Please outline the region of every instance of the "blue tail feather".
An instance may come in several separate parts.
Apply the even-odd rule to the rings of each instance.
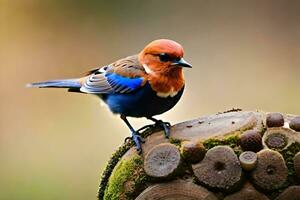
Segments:
[[[80,81],[79,83],[78,79],[65,79],[63,80],[53,80],[42,82],[33,83],[25,85],[28,87],[48,88],[52,87],[55,88],[80,88],[81,86]]]

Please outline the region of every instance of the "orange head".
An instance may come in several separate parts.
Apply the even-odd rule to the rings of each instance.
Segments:
[[[153,41],[149,44],[140,52],[139,57],[140,62],[142,63],[148,73],[158,74],[160,75],[172,73],[174,71],[181,72],[181,68],[183,67],[187,67],[191,68],[192,66],[183,59],[184,52],[182,46],[176,42],[171,40],[165,39],[161,39]]]

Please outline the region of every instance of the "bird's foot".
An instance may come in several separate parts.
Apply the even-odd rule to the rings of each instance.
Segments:
[[[137,132],[142,132],[148,129],[152,131],[156,129],[157,128],[162,128],[164,130],[166,138],[169,138],[170,134],[170,130],[171,124],[168,122],[163,122],[162,120],[159,120],[155,121],[155,123],[150,125],[146,125],[138,129]]]
[[[156,119],[152,117],[149,117],[148,119],[156,123],[153,125],[156,127],[161,127],[164,131],[166,139],[167,138],[169,138],[170,134],[170,130],[171,124],[169,122],[165,122],[161,120]]]
[[[151,129],[155,128],[156,125],[154,124],[150,124],[152,125],[146,125],[138,129],[137,132],[139,132],[139,133],[144,131],[148,129],[153,130]]]
[[[138,136],[138,131],[134,131],[136,132],[132,132],[132,136],[130,137],[125,138],[125,142],[127,142],[129,140],[133,141],[135,145],[138,152],[140,153],[142,152],[141,143],[144,143],[145,142],[144,138],[142,138],[139,134]]]
[[[166,139],[167,138],[171,137],[170,136],[170,130],[171,124],[169,122],[165,122],[161,120],[159,120],[155,122],[155,126],[161,127],[164,131]]]

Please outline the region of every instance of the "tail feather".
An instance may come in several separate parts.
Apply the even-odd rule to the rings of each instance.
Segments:
[[[28,87],[49,88],[52,88],[50,87],[57,88],[73,88],[71,89],[80,88],[81,86],[81,84],[79,80],[77,79],[66,79],[62,80],[53,80],[42,82],[38,82],[25,85]]]

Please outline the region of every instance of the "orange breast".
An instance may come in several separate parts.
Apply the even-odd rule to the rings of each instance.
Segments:
[[[158,96],[165,97],[172,96],[170,97],[174,96],[183,88],[184,84],[184,80],[183,73],[181,68],[175,68],[166,73],[167,74],[153,75],[149,74],[148,77],[148,79],[153,90],[157,92]]]

